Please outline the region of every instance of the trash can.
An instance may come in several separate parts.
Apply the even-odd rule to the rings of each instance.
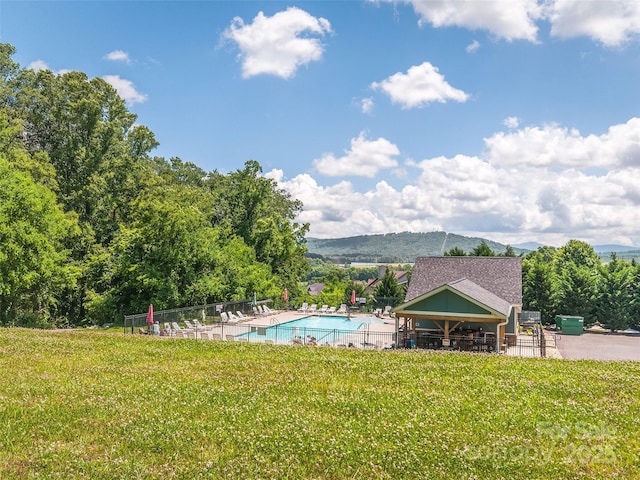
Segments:
[[[563,335],[582,335],[584,331],[584,318],[579,316],[557,315],[555,319],[557,328],[560,329]]]

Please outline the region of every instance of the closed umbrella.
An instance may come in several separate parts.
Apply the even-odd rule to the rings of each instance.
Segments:
[[[288,301],[288,291],[285,287],[283,294],[283,300],[286,304]]]
[[[149,325],[153,325],[154,323],[154,317],[153,308],[153,304],[150,304],[149,307],[147,315],[146,322]]]
[[[353,305],[355,305],[356,301],[356,294],[355,290],[352,290],[351,299],[352,306]]]

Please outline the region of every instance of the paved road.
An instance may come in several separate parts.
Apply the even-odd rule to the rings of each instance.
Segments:
[[[585,359],[606,360],[625,361],[623,360],[640,361],[640,336],[631,336],[595,333],[585,333],[580,336],[562,335],[558,335],[556,344],[563,358],[568,359]]]

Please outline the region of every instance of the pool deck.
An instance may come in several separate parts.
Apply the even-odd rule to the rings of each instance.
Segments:
[[[280,311],[275,314],[253,317],[250,320],[240,323],[240,325],[265,326],[277,325],[291,321],[312,316],[321,317],[326,315],[320,314],[311,314],[303,312],[293,311]],[[390,333],[395,333],[395,319],[388,317],[382,317],[377,319],[385,323],[371,323],[369,327],[369,332]],[[351,314],[351,319],[356,321],[360,318],[372,318],[371,314],[359,314]],[[345,316],[340,314],[333,313],[326,316]]]
[[[336,313],[325,315],[318,313],[310,314],[305,312],[291,311],[279,311],[272,314],[258,316],[235,322],[221,323],[207,326],[203,329],[181,333],[176,332],[176,337],[203,339],[213,339],[218,338],[231,341],[250,341],[254,343],[273,343],[267,338],[256,340],[249,340],[246,334],[251,331],[253,327],[271,327],[304,318],[311,317],[319,318],[333,316],[346,317]],[[382,349],[392,347],[395,330],[395,319],[388,317],[378,317],[375,322],[370,323],[367,327],[352,331],[338,331],[343,334],[328,342],[323,342],[322,345],[328,345],[340,347],[370,348]],[[370,314],[352,314],[351,319],[357,322],[360,318],[363,322],[374,317]],[[293,337],[288,341],[277,341],[278,344],[296,345],[296,341]],[[302,343],[307,344],[310,339],[302,338]],[[316,329],[322,329],[322,326],[317,326]]]

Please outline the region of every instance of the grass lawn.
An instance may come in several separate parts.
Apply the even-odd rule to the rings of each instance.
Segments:
[[[461,478],[500,479],[640,478],[640,364],[507,358],[503,356],[410,351],[365,351],[167,339],[91,330],[59,333],[21,329],[0,329],[0,479],[60,478],[123,479],[211,478],[404,479]]]

